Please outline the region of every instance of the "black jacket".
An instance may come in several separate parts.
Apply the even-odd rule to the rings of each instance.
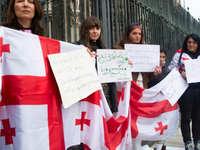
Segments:
[[[165,78],[167,74],[168,74],[166,69],[164,65],[162,68],[162,73],[155,79],[148,82],[148,88],[150,88],[157,84],[158,83]]]

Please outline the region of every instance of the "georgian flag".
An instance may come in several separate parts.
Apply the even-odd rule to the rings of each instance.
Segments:
[[[85,149],[98,150],[123,150],[131,148],[131,133],[129,104],[130,94],[130,82],[126,82],[123,87],[121,95],[119,99],[119,111],[115,119],[112,114],[105,98],[105,96],[102,90],[97,91],[86,98],[75,104],[71,106],[67,109],[62,109],[64,127],[65,145],[66,149],[71,146],[80,144],[81,142],[85,144]]]
[[[144,89],[140,87],[133,81],[132,80],[131,91],[130,105],[131,111],[131,121],[132,137],[137,139],[144,140],[152,141],[159,140],[165,140],[170,138],[176,135],[178,127],[179,115],[178,109],[178,105],[177,103],[173,106],[171,106],[171,105],[164,95],[160,92],[160,90],[166,82],[161,82],[157,85],[161,87],[157,89]]]
[[[0,149],[3,150],[52,150],[63,150],[65,149],[63,133],[61,102],[60,94],[48,61],[47,55],[50,54],[58,53],[75,49],[81,49],[77,46],[71,44],[27,33],[3,27],[0,27],[0,35],[1,39],[0,48],[1,52],[2,82],[1,118],[0,127],[1,132],[0,137]]]
[[[123,87],[123,91],[127,94],[122,94],[119,104],[120,110],[117,119],[114,118],[105,99],[103,91],[97,91],[88,97],[66,109],[64,109],[61,103],[61,99],[57,85],[49,64],[47,56],[49,54],[60,53],[81,48],[75,45],[23,32],[3,27],[1,27],[0,30],[1,43],[0,47],[1,51],[2,83],[1,119],[0,123],[1,127],[0,142],[0,150],[64,150],[73,145],[83,142],[86,149],[124,149],[128,146],[131,147],[131,142],[130,117],[130,112],[128,111],[130,95],[130,85]],[[121,108],[126,105],[125,109]]]
[[[146,136],[152,140],[157,139],[166,139],[175,134],[175,132],[177,118],[171,118],[172,114],[176,117],[178,113],[172,113],[177,111],[177,105],[171,106],[165,98],[161,96],[159,91],[153,93],[141,88],[135,83],[126,82],[117,84],[118,94],[119,111],[115,117],[112,115],[102,90],[97,91],[86,98],[78,102],[66,109],[63,108],[59,91],[47,57],[48,54],[60,53],[72,50],[80,49],[80,46],[67,43],[11,29],[0,27],[0,47],[2,84],[2,88],[0,105],[1,111],[0,132],[0,150],[64,150],[73,145],[84,143],[85,149],[100,150],[126,150],[131,149],[132,142],[132,138],[140,138],[144,140]],[[172,129],[171,124],[175,124]],[[143,130],[148,128],[150,130]]]

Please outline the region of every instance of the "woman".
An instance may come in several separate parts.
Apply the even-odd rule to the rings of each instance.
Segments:
[[[192,120],[192,134],[194,142],[194,149],[196,150],[200,150],[200,139],[199,135],[200,129],[199,122],[200,108],[199,110],[200,102],[200,82],[196,82],[198,83],[190,83],[187,89],[178,101],[179,107],[180,107],[181,117],[181,128],[184,144],[185,142],[185,150],[193,150],[193,146],[191,140],[191,136],[190,130],[191,132],[190,125],[190,120]],[[171,71],[174,67],[178,68],[183,78],[186,79],[185,64],[184,66],[185,60],[190,60],[199,58],[200,46],[200,39],[198,35],[196,34],[190,34],[188,35],[187,35],[183,43],[183,48],[178,50],[173,57],[171,62],[169,66],[168,67],[168,71]]]
[[[89,48],[91,52],[96,52],[97,49],[106,49],[106,46],[103,40],[103,37],[101,31],[102,25],[101,21],[97,18],[93,16],[88,16],[83,22],[80,29],[80,40],[74,43],[74,44],[83,45]],[[103,90],[106,97],[108,103],[110,107],[112,112],[115,113],[118,111],[117,102],[117,96],[116,87],[115,83],[111,83],[105,84],[106,83],[102,84]]]
[[[7,14],[7,22],[3,25],[5,26],[13,29],[22,30],[20,31],[30,32],[34,34],[40,35],[40,36],[44,35],[44,31],[40,24],[40,22],[42,18],[43,15],[41,7],[38,0],[10,0],[10,2]]]
[[[113,45],[113,49],[124,49],[125,44],[145,44],[144,39],[144,34],[142,29],[141,26],[133,24],[129,24],[126,28],[124,35],[122,37],[118,43],[114,46]],[[143,73],[136,72],[132,72],[132,77],[135,82],[140,86],[146,89],[148,88],[148,82],[151,80],[156,78],[159,73],[160,75],[161,71],[162,71],[160,66],[157,66],[154,71],[155,72],[141,72]],[[140,150],[141,148],[141,140],[134,139],[132,140],[133,144],[133,150]]]
[[[141,26],[133,24],[129,24],[126,28],[125,32],[121,39],[120,40],[117,44],[113,46],[113,49],[124,49],[124,45],[127,44],[145,44],[144,39],[144,34],[142,29]],[[146,72],[138,73],[140,72],[132,72],[132,76],[133,80],[137,83],[142,87],[146,89],[148,88],[148,82],[153,79],[155,79],[157,75],[161,73],[161,67],[159,66],[157,66],[154,71],[154,73]],[[141,80],[142,78],[142,83],[140,82]]]

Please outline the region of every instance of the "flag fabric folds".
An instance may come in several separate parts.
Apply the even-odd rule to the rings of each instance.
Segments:
[[[3,27],[0,27],[1,73],[2,87],[1,85],[0,114],[0,150],[65,150],[71,146],[83,143],[85,148],[95,150],[126,150],[131,149],[132,143],[132,138],[136,138],[146,140],[156,140],[167,139],[175,135],[178,124],[178,113],[177,104],[171,106],[165,96],[157,90],[145,90],[141,88],[134,82],[129,82],[117,83],[118,101],[119,112],[113,117],[102,90],[97,91],[66,109],[62,105],[61,99],[57,85],[47,57],[48,54],[52,54],[65,52],[73,50],[81,49],[80,47],[69,43],[43,37]]]

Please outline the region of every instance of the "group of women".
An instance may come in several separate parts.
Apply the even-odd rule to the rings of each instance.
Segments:
[[[200,110],[199,108],[200,104],[200,83],[191,83],[187,89],[178,101],[180,109],[181,115],[181,128],[184,144],[185,142],[185,150],[200,150],[200,118],[199,120]],[[35,34],[42,36],[44,35],[44,31],[40,24],[43,15],[41,7],[38,0],[10,0],[7,16],[7,21],[4,26],[18,30]],[[84,20],[80,29],[80,40],[74,43],[77,44],[81,44],[88,48],[90,54],[98,49],[105,49],[107,48],[103,40],[101,29],[102,29],[101,21],[97,17],[91,16]],[[200,37],[196,34],[188,34],[183,43],[183,48],[177,51],[174,56],[168,68],[169,73],[175,66],[179,70],[183,78],[186,79],[186,75],[185,68],[184,64],[185,60],[191,59],[195,59],[199,58],[200,44]],[[144,34],[141,26],[133,24],[129,24],[126,29],[124,34],[117,44],[113,46],[113,49],[124,49],[124,44],[145,44],[144,39]],[[162,72],[162,68],[158,65],[152,73],[148,72],[142,72],[144,73],[136,72],[132,73],[133,80],[139,85],[144,88],[148,88],[149,81],[152,81],[159,77]],[[107,100],[112,112],[115,113],[118,111],[117,102],[117,98],[116,87],[115,83],[103,83],[102,86]],[[136,150],[140,149],[141,145],[141,141],[133,141],[133,149]],[[192,132],[194,144],[193,146],[192,141],[190,134],[190,120],[192,120]]]

